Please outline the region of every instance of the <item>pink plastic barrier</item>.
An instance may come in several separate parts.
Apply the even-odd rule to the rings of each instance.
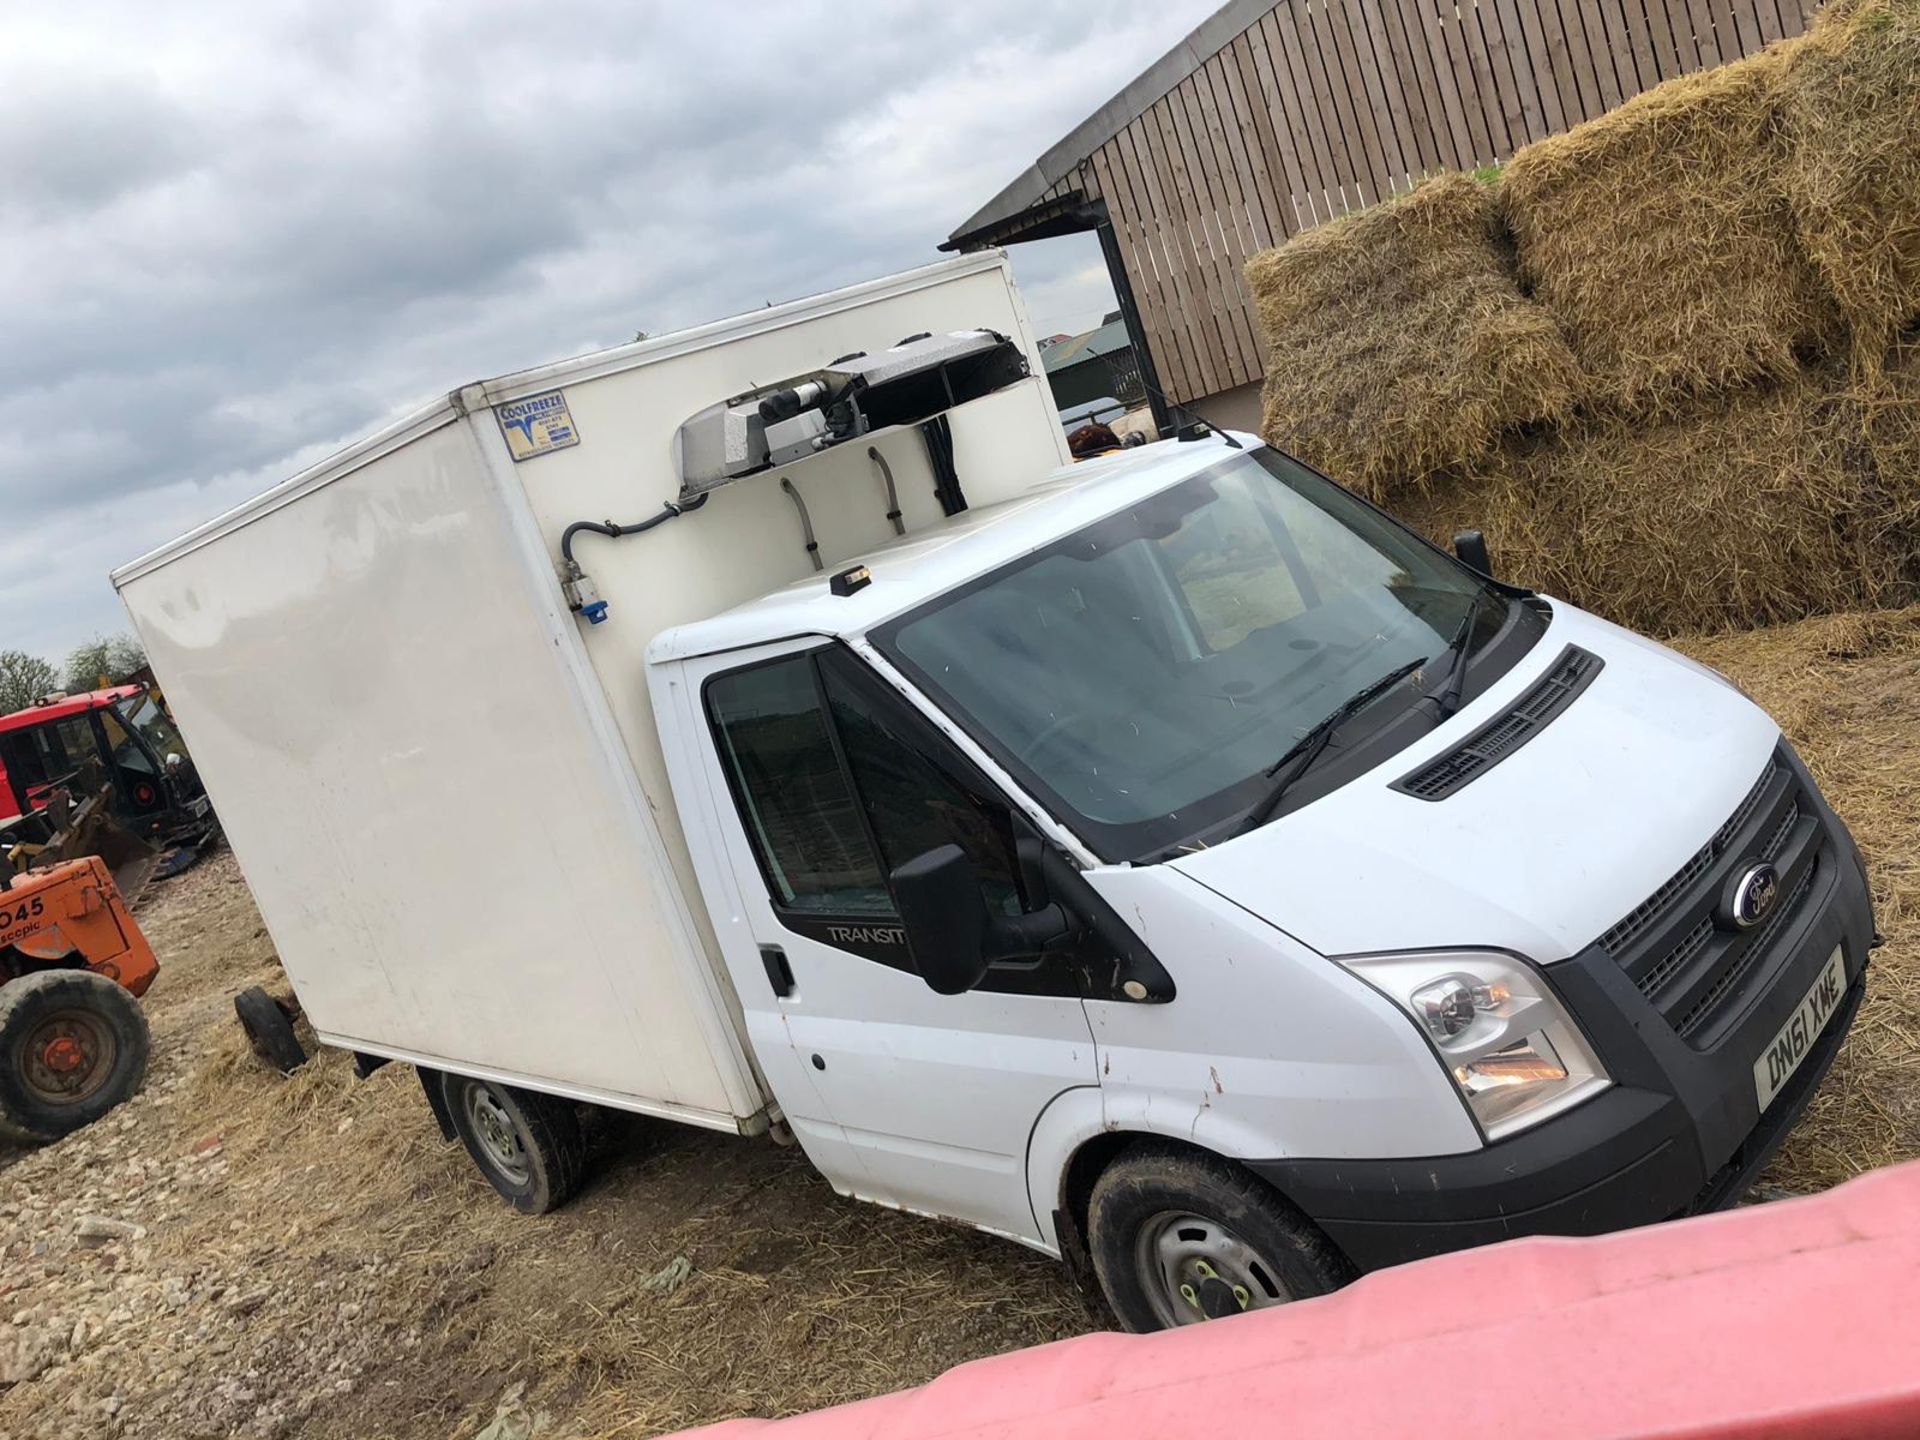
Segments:
[[[1864,1176],[1825,1195],[1759,1206],[1593,1239],[1529,1239],[1440,1257],[1369,1276],[1333,1296],[1153,1336],[1093,1335],[963,1365],[920,1388],[782,1421],[739,1420],[692,1432],[709,1440],[844,1440],[982,1437],[1004,1440],[1218,1440],[1224,1432],[1308,1440],[1413,1436],[1437,1440],[1539,1435],[1568,1440],[1608,1437],[1720,1437],[1741,1440],[1844,1436],[1851,1440],[1920,1436],[1920,1161]]]

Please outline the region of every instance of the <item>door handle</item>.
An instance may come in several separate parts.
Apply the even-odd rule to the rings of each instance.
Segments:
[[[771,987],[776,997],[785,998],[791,996],[794,988],[794,977],[789,963],[783,949],[777,945],[761,945],[758,950]]]

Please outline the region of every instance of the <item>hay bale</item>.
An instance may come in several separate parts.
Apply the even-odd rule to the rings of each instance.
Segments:
[[[1763,379],[1786,379],[1796,371],[1796,351],[1825,351],[1839,330],[1838,309],[1801,249],[1782,174],[1786,152],[1776,119],[1780,74],[1795,41],[1743,61],[1661,84],[1599,118],[1521,149],[1503,171],[1498,192],[1515,241],[1522,284],[1558,318],[1589,378],[1592,397],[1628,414],[1678,414],[1693,397],[1725,393]]]
[[[1438,541],[1469,526],[1483,528],[1501,573],[1637,629],[1659,634],[1775,623],[1832,611],[1905,603],[1920,597],[1909,522],[1890,515],[1871,468],[1863,462],[1859,409],[1841,377],[1829,371],[1746,395],[1733,404],[1657,425],[1604,414],[1504,450],[1495,460],[1395,506],[1404,518]]]
[[[1857,363],[1872,369],[1900,329],[1920,319],[1920,4],[1913,0],[1830,0],[1803,42],[1787,57],[1781,79],[1780,117],[1789,155],[1785,175],[1802,244],[1841,305],[1853,330]]]
[[[1580,376],[1552,318],[1522,297],[1510,273],[1491,190],[1465,175],[1447,175],[1424,184],[1404,197],[1311,230],[1250,260],[1246,273],[1270,356],[1263,400],[1266,437],[1376,499],[1415,489],[1433,472],[1489,455],[1504,431],[1569,413]]]
[[[1856,368],[1856,380],[1849,399],[1856,410],[1881,533],[1880,547],[1901,576],[1920,582],[1920,343],[1894,347],[1885,358]]]

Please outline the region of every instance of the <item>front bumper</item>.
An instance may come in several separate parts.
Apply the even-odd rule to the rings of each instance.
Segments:
[[[1867,958],[1875,939],[1870,896],[1853,842],[1807,780],[1803,792],[1817,803],[1824,842],[1808,894],[1731,1021],[1705,1045],[1682,1038],[1608,953],[1597,945],[1545,971],[1600,1052],[1617,1084],[1587,1103],[1519,1135],[1465,1154],[1394,1160],[1274,1160],[1249,1165],[1315,1220],[1359,1269],[1375,1269],[1428,1255],[1533,1234],[1590,1235],[1731,1205],[1739,1199],[1798,1120],[1837,1054],[1864,996]],[[1837,945],[1842,949],[1848,985],[1845,1000],[1785,1087],[1761,1114],[1752,1078],[1753,1063],[1798,1005]]]

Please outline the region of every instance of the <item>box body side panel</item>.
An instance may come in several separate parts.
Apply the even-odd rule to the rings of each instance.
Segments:
[[[713,1113],[751,1113],[737,1057],[711,1053],[710,998],[689,981],[689,956],[656,897],[675,883],[637,836],[619,778],[588,725],[575,674],[563,663],[544,588],[515,539],[517,494],[497,485],[469,422],[455,421],[124,584],[122,592],[301,1001],[320,1031],[619,1097]]]

